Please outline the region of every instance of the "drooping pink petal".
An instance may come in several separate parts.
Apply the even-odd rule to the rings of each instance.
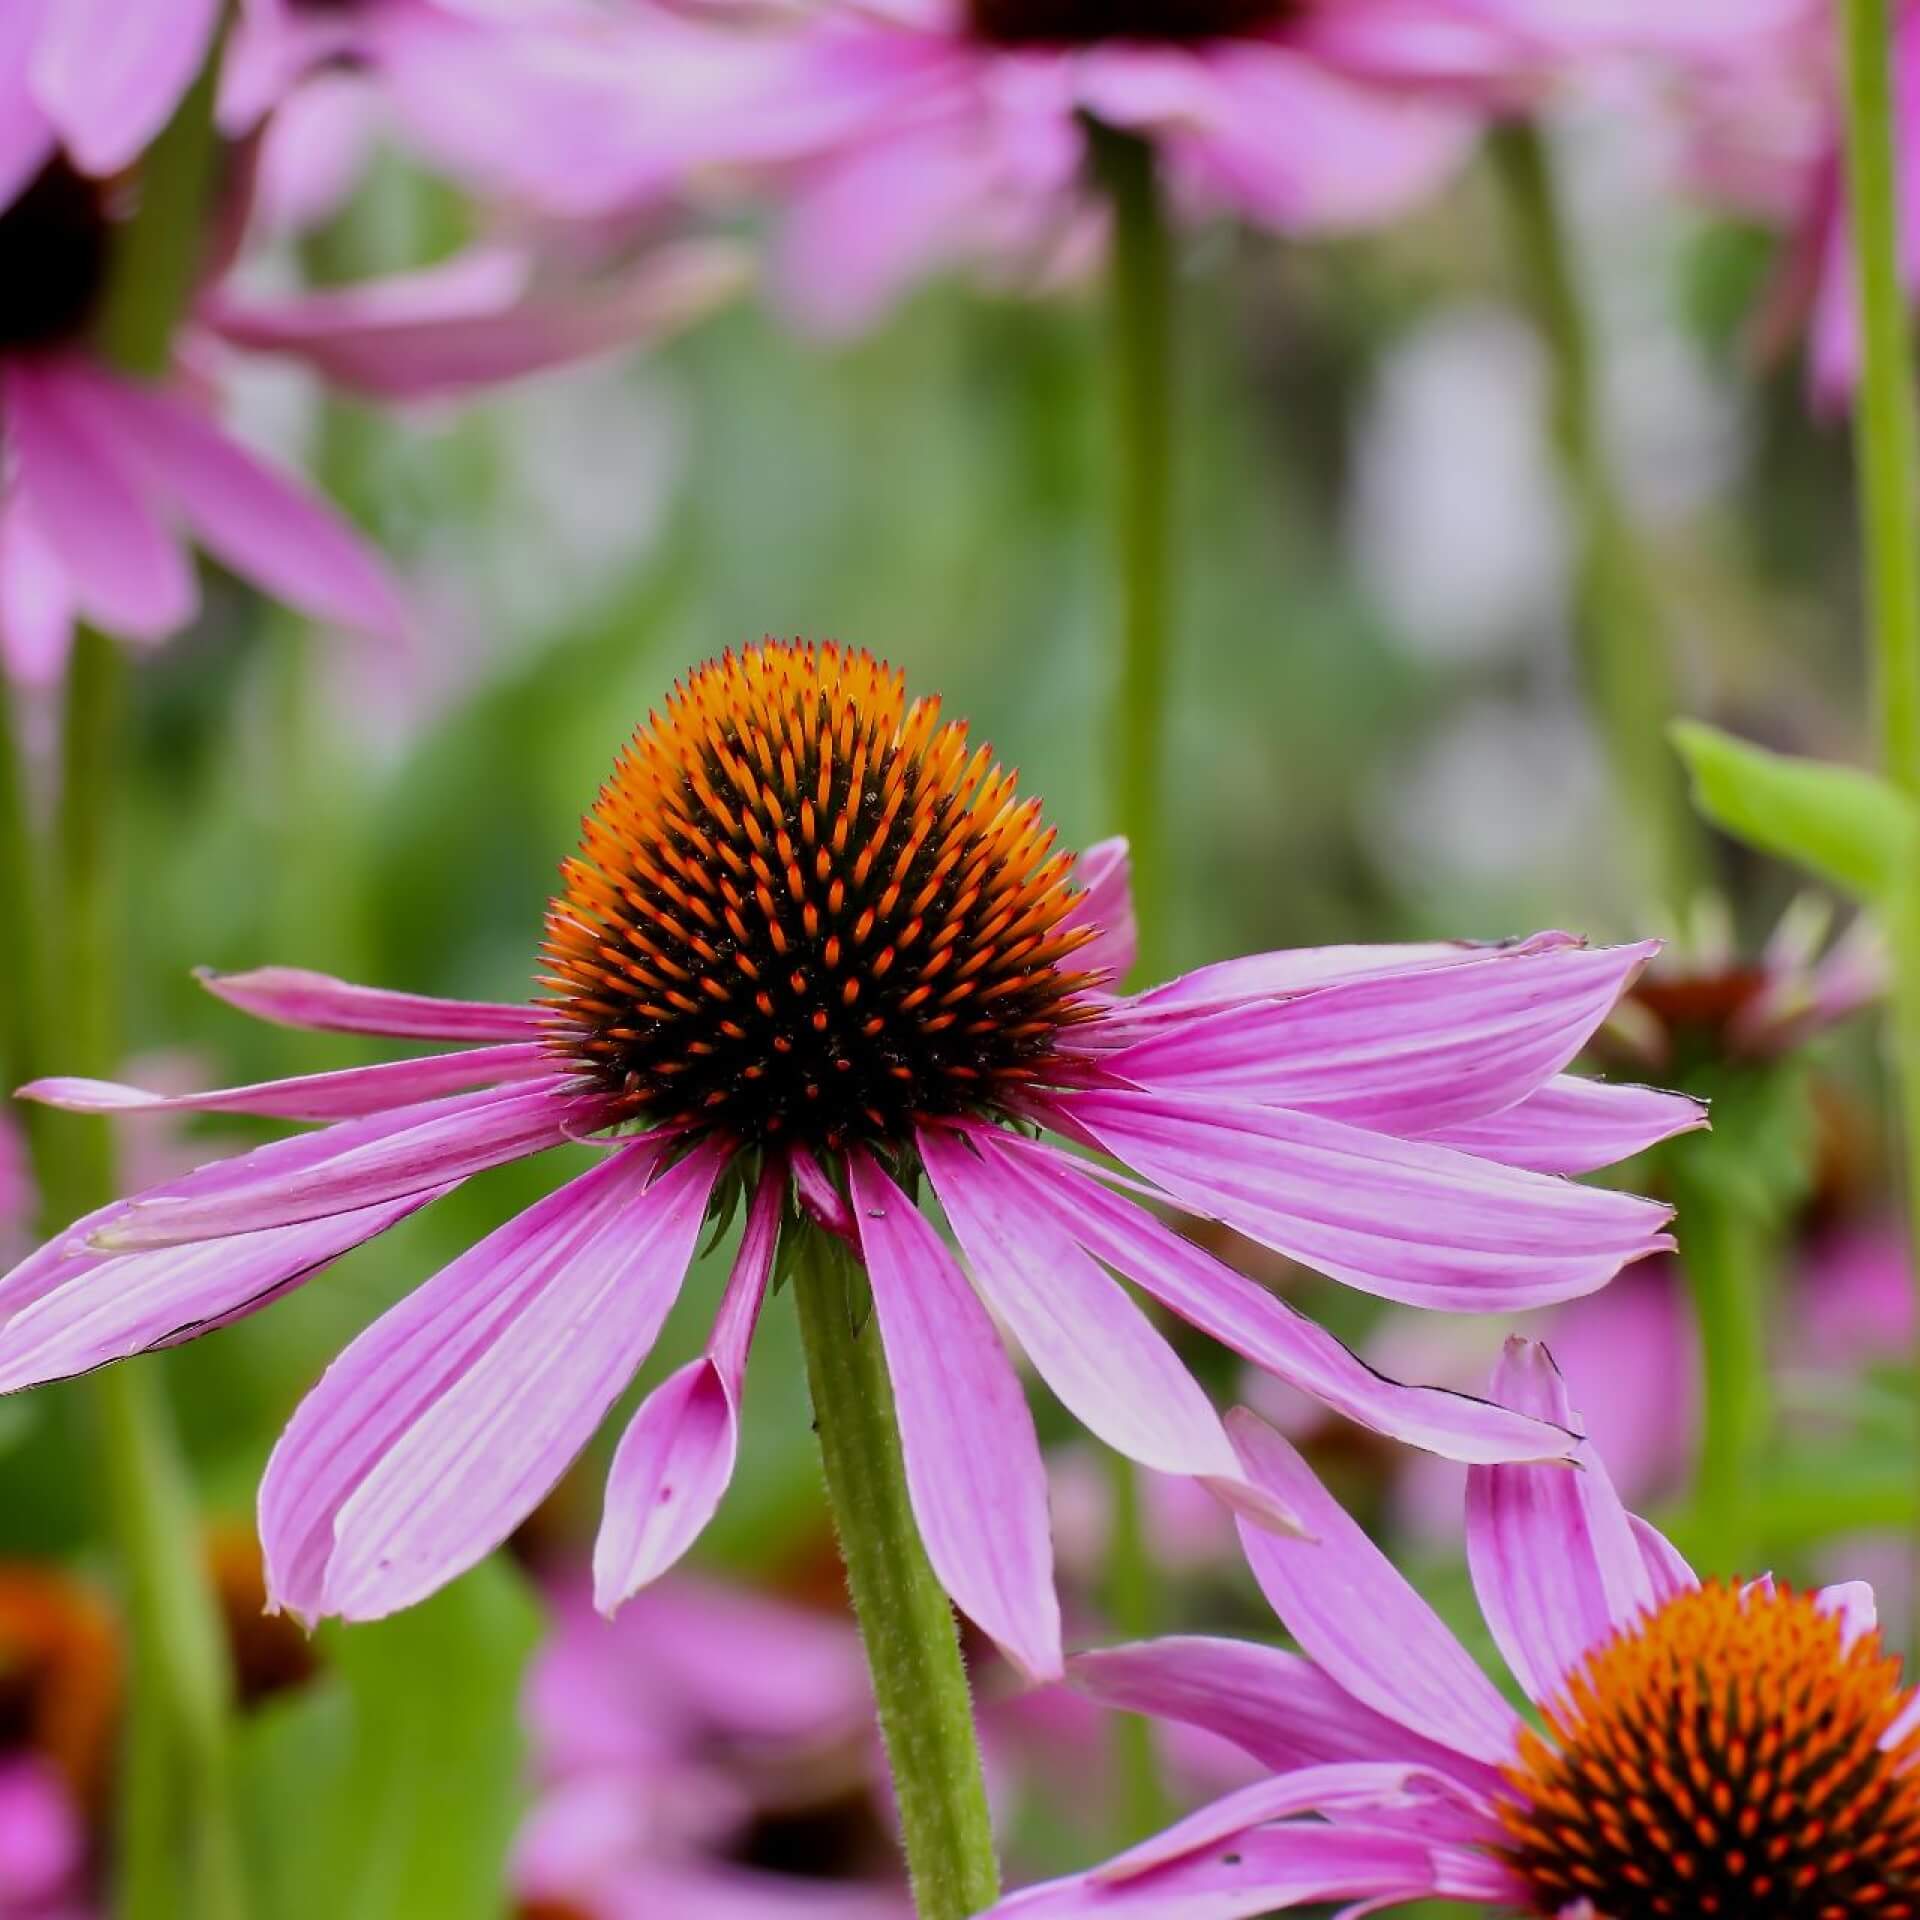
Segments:
[[[1404,1303],[1460,1311],[1501,1311],[1546,1304],[1594,1290],[1628,1262],[1673,1245],[1663,1228],[1671,1210],[1650,1201],[1505,1167],[1423,1142],[1399,1140],[1319,1116],[1199,1095],[1097,1090],[1061,1095],[1057,1105],[1102,1146],[1191,1211],[1222,1221],[1264,1245],[1365,1291]]]
[[[982,1130],[973,1135],[978,1151],[995,1162],[1028,1203],[1027,1213],[1057,1219],[1088,1252],[1140,1286],[1170,1310],[1245,1358],[1358,1422],[1397,1440],[1458,1460],[1540,1459],[1564,1456],[1574,1443],[1567,1433],[1470,1396],[1400,1384],[1370,1369],[1325,1329],[1168,1227],[1131,1201],[1109,1191],[1068,1155],[1021,1137]]]
[[[1311,1662],[1294,1653],[1248,1641],[1187,1636],[1098,1650],[1074,1656],[1069,1662],[1069,1680],[1108,1707],[1199,1727],[1235,1744],[1275,1772],[1342,1761],[1397,1761],[1450,1771],[1464,1784],[1483,1793],[1498,1788],[1498,1776],[1491,1768],[1424,1738],[1353,1699]]]
[[[1539,1173],[1577,1175],[1613,1165],[1673,1136],[1708,1125],[1707,1109],[1685,1096],[1629,1084],[1613,1084],[1561,1074],[1514,1106],[1477,1120],[1443,1128],[1421,1136],[1460,1151]]]
[[[51,0],[12,0],[0,10],[0,212],[5,210],[52,156],[56,145],[54,129],[34,96],[30,78],[30,58]]]
[[[1028,1206],[992,1160],[952,1133],[927,1126],[917,1136],[924,1166],[978,1285],[1041,1375],[1071,1413],[1107,1444],[1157,1471],[1200,1478],[1230,1503],[1284,1527],[1291,1516],[1274,1510],[1248,1485],[1213,1407],[1171,1347],[1124,1292],[1053,1218]]]
[[[105,1258],[81,1257],[65,1262],[67,1274],[18,1307],[0,1328],[0,1394],[88,1371],[109,1362],[198,1337],[258,1310],[300,1285],[348,1250],[376,1236],[439,1196],[439,1189],[310,1224],[151,1252]]]
[[[110,175],[130,165],[167,123],[206,59],[221,0],[60,0],[49,11],[30,67],[30,80],[43,108],[59,128],[65,148],[84,172]]]
[[[784,1191],[784,1169],[769,1167],[761,1176],[706,1353],[675,1372],[644,1401],[619,1444],[611,1466],[593,1562],[594,1605],[607,1615],[678,1561],[711,1518],[732,1477],[738,1449],[738,1415],[748,1353],[772,1268]]]
[[[187,624],[198,606],[198,589],[191,563],[130,476],[123,450],[109,432],[105,438],[71,401],[76,381],[85,375],[77,359],[40,360],[30,366],[17,360],[0,368],[0,408],[14,465],[13,480],[45,544],[59,562],[75,605],[107,631],[131,640],[157,640]]]
[[[879,1331],[895,1393],[909,1492],[932,1569],[963,1612],[1000,1645],[1019,1671],[1038,1682],[1062,1674],[1061,1623],[1053,1584],[1045,1473],[1030,1412],[1000,1338],[956,1261],[922,1214],[865,1151],[854,1151],[848,1162],[851,1195]]]
[[[458,1091],[554,1077],[555,1058],[542,1042],[524,1041],[186,1095],[163,1095],[115,1082],[56,1076],[29,1083],[16,1096],[70,1111],[94,1113],[207,1112],[243,1113],[307,1121],[329,1121],[379,1113]]]
[[[373,1619],[420,1599],[491,1551],[550,1490],[645,1357],[683,1280],[724,1152],[703,1146],[655,1177],[660,1147],[645,1139],[621,1150],[475,1247],[364,1334],[336,1362],[283,1435],[261,1488],[261,1522],[273,1598],[302,1612]]]
[[[395,641],[404,635],[408,619],[394,585],[371,547],[323,502],[277,472],[170,393],[87,370],[72,382],[72,398],[98,432],[117,431],[122,454],[152,497],[169,501],[207,549],[238,574],[307,614]]]
[[[578,1138],[605,1122],[597,1102],[568,1094],[559,1079],[453,1097],[384,1117],[401,1123],[366,1136],[350,1131],[356,1122],[340,1122],[317,1137],[323,1152],[296,1156],[283,1151],[297,1143],[277,1142],[217,1165],[217,1180],[189,1179],[137,1196],[94,1233],[93,1244],[109,1252],[171,1245],[313,1220],[403,1197]],[[335,1150],[323,1151],[331,1134]]]
[[[1494,954],[1476,962],[1334,984],[1288,1000],[1233,1009],[1175,1028],[1106,1058],[1110,1071],[1144,1088],[1216,1092],[1399,1134],[1424,1135],[1482,1120],[1528,1099],[1575,1057],[1658,946],[1649,941],[1633,947]]]
[[[1300,1512],[1314,1536],[1310,1542],[1284,1539],[1240,1524],[1243,1546],[1261,1589],[1307,1654],[1354,1699],[1436,1743],[1498,1767],[1512,1760],[1520,1721],[1434,1612],[1325,1490],[1299,1455],[1276,1431],[1242,1408],[1229,1415],[1228,1427],[1247,1467]]]
[[[1639,1515],[1630,1515],[1630,1522],[1645,1564],[1655,1604],[1662,1603],[1697,1586],[1698,1581],[1691,1566],[1661,1531]]]
[[[297,355],[334,384],[389,401],[438,399],[666,337],[704,316],[746,286],[747,259],[732,242],[695,240],[654,248],[635,266],[607,280],[544,288],[533,281],[530,259],[493,250],[409,274],[268,300],[223,297],[202,304],[201,318],[237,346]]]
[[[540,1007],[525,1004],[458,1001],[354,984],[301,968],[267,967],[237,974],[201,970],[196,977],[208,992],[257,1018],[297,1029],[377,1035],[383,1037],[475,1042],[525,1040],[543,1032],[548,1018]]]
[[[0,495],[0,669],[24,686],[49,686],[60,680],[70,651],[76,612],[66,573],[48,542],[38,530],[24,500],[16,495]]]
[[[1481,1611],[1513,1675],[1536,1702],[1557,1699],[1568,1676],[1594,1650],[1653,1607],[1653,1588],[1627,1513],[1597,1452],[1583,1445],[1575,1470],[1564,1466],[1490,1466],[1470,1469],[1467,1496],[1467,1556]],[[1563,1382],[1544,1345],[1516,1337],[1509,1339],[1494,1378],[1494,1398],[1567,1427],[1578,1423]]]
[[[1079,855],[1074,872],[1075,881],[1085,891],[1057,929],[1062,933],[1089,924],[1100,932],[1074,955],[1070,964],[1076,970],[1097,970],[1109,975],[1109,985],[1117,988],[1134,966],[1137,953],[1137,920],[1132,896],[1129,847],[1125,838],[1115,837],[1092,844]]]

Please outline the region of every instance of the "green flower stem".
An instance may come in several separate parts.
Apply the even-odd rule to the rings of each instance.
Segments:
[[[1863,550],[1879,730],[1885,772],[1904,792],[1920,802],[1920,428],[1916,422],[1908,321],[1900,278],[1900,226],[1891,53],[1892,0],[1838,0],[1845,79],[1847,168],[1857,301],[1863,340],[1863,376],[1855,410],[1855,441],[1860,480]],[[1888,907],[1895,974],[1892,992],[1892,1046],[1905,1152],[1905,1181],[1916,1286],[1920,1286],[1920,881],[1912,878]],[[1920,1397],[1920,1367],[1915,1368],[1915,1392]]]
[[[1724,1577],[1745,1577],[1754,1571],[1753,1493],[1767,1447],[1771,1418],[1766,1341],[1773,1249],[1764,1227],[1715,1170],[1712,1136],[1675,1143],[1673,1189],[1680,1257],[1694,1303],[1703,1364],[1701,1448],[1688,1541],[1703,1569]]]
[[[121,1805],[116,1909],[127,1920],[237,1920],[245,1912],[226,1737],[230,1689],[222,1623],[204,1565],[199,1519],[159,1379],[150,1366],[106,1369],[89,1383],[108,1515],[120,1562],[131,1652],[130,1716]],[[37,1018],[41,1034],[59,1034],[61,1065],[83,1075],[112,1075],[119,1057],[117,954],[124,935],[119,830],[125,755],[121,661],[106,636],[84,628],[77,637],[68,683],[51,910],[60,970],[41,969]],[[198,236],[214,156],[211,65],[141,165],[139,210],[118,237],[99,334],[102,351],[121,370],[145,378],[165,371],[171,334],[199,264]],[[100,1119],[68,1117],[39,1131],[37,1170],[50,1231],[110,1201],[117,1191],[111,1135]]]
[[[38,1023],[43,991],[45,923],[39,907],[43,892],[10,679],[0,666],[0,948],[10,956],[11,985],[0,1008],[0,1098],[5,1098],[39,1071]],[[31,1144],[45,1133],[45,1113],[29,1105],[15,1109]]]
[[[1546,145],[1535,126],[1515,121],[1496,130],[1490,145],[1522,289],[1551,357],[1553,438],[1577,532],[1576,624],[1589,700],[1611,769],[1614,801],[1630,839],[1636,876],[1648,899],[1662,907],[1674,925],[1683,924],[1706,869],[1702,832],[1689,803],[1683,769],[1668,743],[1667,729],[1677,710],[1673,669],[1630,519],[1615,484],[1604,444],[1595,348],[1584,312]]]
[[[863,1637],[894,1785],[919,1920],[962,1920],[995,1902],[998,1874],[968,1684],[951,1607],[927,1559],[910,1506],[891,1385],[876,1326],[855,1324],[865,1305],[864,1280],[837,1241],[807,1227],[794,1290],[829,1498],[850,1590]]]

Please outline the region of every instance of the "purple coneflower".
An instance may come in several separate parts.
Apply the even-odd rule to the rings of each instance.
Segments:
[[[1772,1920],[1904,1920],[1920,1899],[1920,1703],[1879,1639],[1871,1590],[1858,1581],[1803,1595],[1761,1582],[1701,1585],[1671,1543],[1624,1507],[1597,1453],[1583,1443],[1575,1473],[1553,1463],[1475,1468],[1467,1499],[1467,1556],[1486,1625],[1543,1724],[1527,1722],[1273,1430],[1238,1413],[1230,1419],[1248,1473],[1309,1521],[1312,1543],[1241,1527],[1261,1587],[1304,1653],[1224,1640],[1177,1639],[1089,1654],[1076,1661],[1080,1681],[1109,1704],[1212,1728],[1267,1763],[1274,1777],[1226,1798],[1092,1872],[1014,1895],[995,1915],[1231,1920],[1317,1902],[1362,1901],[1366,1913],[1433,1895],[1547,1920],[1668,1920],[1681,1915],[1766,1916]],[[1579,1423],[1545,1348],[1514,1340],[1494,1381],[1499,1399],[1561,1425]]]
[[[299,1409],[269,1463],[260,1504],[272,1600],[305,1616],[374,1617],[417,1600],[497,1546],[554,1483],[649,1352],[711,1213],[742,1203],[746,1222],[707,1350],[647,1397],[614,1456],[594,1576],[606,1609],[673,1564],[712,1514],[733,1469],[741,1378],[784,1233],[833,1233],[860,1259],[898,1405],[908,1489],[933,1567],[951,1597],[1033,1677],[1061,1668],[1041,1454],[995,1315],[1064,1404],[1100,1438],[1152,1468],[1198,1478],[1267,1525],[1296,1518],[1242,1467],[1212,1406],[1115,1274],[1235,1351],[1385,1434],[1471,1462],[1566,1456],[1574,1441],[1549,1419],[1383,1380],[1317,1327],[1171,1229],[1134,1195],[1207,1216],[1369,1293],[1442,1310],[1505,1310],[1583,1294],[1668,1240],[1663,1206],[1564,1179],[1700,1122],[1692,1102],[1562,1073],[1653,949],[1588,950],[1556,933],[1504,947],[1333,948],[1230,960],[1129,999],[1110,990],[1131,959],[1121,852],[1095,848],[1076,891],[1072,860],[985,748],[871,656],[826,645],[766,642],[696,670],[636,735],[595,802],[548,916],[542,998],[528,1006],[435,1001],[280,968],[210,979],[214,993],[257,1016],[306,1027],[468,1043],[462,1051],[166,1101],[108,1082],[42,1080],[31,1095],[72,1109],[237,1111],[328,1123],[101,1209],[0,1281],[0,1390],[19,1389],[192,1336],[253,1311],[476,1172],[573,1141],[598,1140],[599,1163],[472,1248],[355,1340]],[[965,1267],[915,1203],[922,1181],[946,1213]]]

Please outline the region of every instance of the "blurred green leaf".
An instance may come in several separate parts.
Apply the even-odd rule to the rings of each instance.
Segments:
[[[262,1920],[482,1920],[507,1913],[504,1868],[524,1786],[519,1701],[523,1671],[539,1635],[539,1611],[516,1572],[496,1558],[418,1607],[376,1624],[328,1629],[320,1635],[327,1677],[308,1691],[271,1705],[243,1729],[241,1773]]]
[[[1910,803],[1880,779],[1861,770],[1767,751],[1698,722],[1677,722],[1672,737],[1693,776],[1695,803],[1709,819],[1757,849],[1797,862],[1825,880],[1864,900],[1880,900],[1911,865],[1920,846],[1920,824]]]

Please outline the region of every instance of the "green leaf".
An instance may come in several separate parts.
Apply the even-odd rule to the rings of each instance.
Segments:
[[[1671,734],[1692,775],[1696,806],[1717,825],[1760,850],[1797,862],[1828,882],[1866,901],[1881,900],[1911,867],[1920,848],[1920,822],[1911,803],[1878,777],[1857,769],[1770,752],[1698,722],[1678,722]]]
[[[519,1701],[524,1668],[539,1635],[539,1612],[516,1572],[496,1558],[418,1607],[376,1624],[324,1629],[320,1639],[326,1677],[304,1692],[271,1704],[243,1727],[239,1769],[263,1920],[500,1920],[508,1912],[504,1866],[525,1791]]]

